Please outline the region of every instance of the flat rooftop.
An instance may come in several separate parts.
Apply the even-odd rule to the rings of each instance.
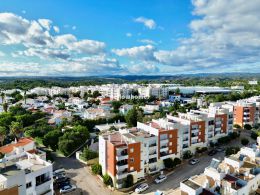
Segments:
[[[191,180],[188,179],[182,182],[182,183],[186,185],[195,190],[196,190],[200,188],[202,187],[200,186]]]

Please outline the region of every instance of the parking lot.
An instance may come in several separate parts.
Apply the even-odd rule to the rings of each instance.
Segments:
[[[60,156],[55,156],[54,159],[55,157],[54,169],[58,169],[58,168],[62,167],[66,170],[66,174],[71,180],[71,184],[78,186],[76,187],[78,188],[74,191],[66,194],[73,195],[111,195],[118,194],[118,193],[110,191],[108,188],[104,187],[102,182],[95,176],[92,175],[86,167],[87,166],[81,163],[77,160],[73,158],[69,158]]]

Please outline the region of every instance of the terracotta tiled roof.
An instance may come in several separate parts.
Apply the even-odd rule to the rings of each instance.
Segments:
[[[32,138],[22,138],[16,143],[10,144],[0,147],[0,152],[4,154],[6,154],[12,152],[16,146],[17,147],[24,146],[34,141],[33,140]]]

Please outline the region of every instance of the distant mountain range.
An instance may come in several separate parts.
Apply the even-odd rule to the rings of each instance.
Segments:
[[[199,79],[208,78],[216,78],[221,79],[219,78],[228,79],[260,79],[260,73],[198,73],[194,74],[189,74],[167,75],[108,75],[94,76],[78,77],[56,76],[50,77],[46,76],[24,77],[0,77],[0,81],[21,80],[43,80],[64,81],[73,81],[96,80],[110,81],[117,80],[122,82],[125,81],[134,81],[155,80],[170,80],[194,78],[201,78]]]

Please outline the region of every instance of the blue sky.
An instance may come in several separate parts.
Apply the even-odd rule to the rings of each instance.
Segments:
[[[8,1],[0,0],[0,76],[73,76],[133,74],[140,75],[192,73],[209,72],[259,72],[260,26],[258,21],[260,4],[258,0],[253,0],[249,2],[245,0],[149,0],[110,0],[80,0],[76,1],[62,0],[46,0],[42,1],[24,0],[16,0]]]

